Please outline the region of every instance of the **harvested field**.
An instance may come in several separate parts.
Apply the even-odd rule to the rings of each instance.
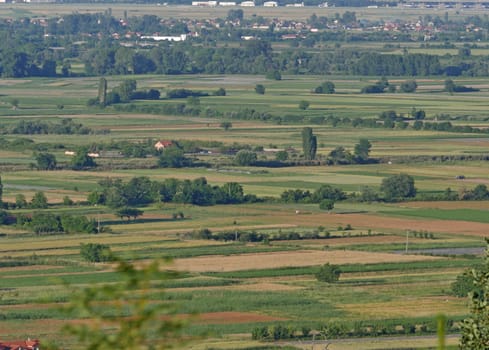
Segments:
[[[174,267],[179,270],[194,272],[221,272],[270,268],[275,268],[297,266],[305,266],[320,265],[325,263],[344,264],[366,263],[399,262],[429,260],[434,260],[434,257],[410,255],[401,255],[385,253],[375,253],[355,251],[340,250],[342,251],[307,251],[281,252],[250,254],[243,254],[231,256],[209,256],[175,260]]]
[[[406,238],[402,236],[390,235],[379,235],[377,236],[357,236],[341,238],[316,239],[308,240],[300,240],[301,244],[312,245],[323,245],[334,246],[341,245],[362,244],[366,244],[405,243]],[[414,242],[419,240],[413,238],[409,241]],[[422,241],[421,238],[419,241]]]
[[[315,215],[310,215],[284,216],[282,217],[278,216],[274,217],[280,221],[305,226],[323,225],[342,226],[349,224],[356,228],[391,230],[399,231],[412,230],[424,230],[432,232],[460,234],[482,237],[487,237],[487,232],[489,232],[489,224],[483,223],[462,221],[446,220],[440,220],[406,219],[374,215],[370,214],[343,214]]]
[[[409,202],[403,203],[399,205],[400,207],[415,208],[422,208],[445,209],[476,209],[489,210],[489,203],[486,201],[454,201],[444,202],[440,201],[432,202],[426,201],[428,202]]]
[[[447,315],[456,315],[460,314],[460,310],[464,310],[465,300],[461,298],[449,297],[427,297],[425,298],[417,298],[407,299],[400,302],[397,300],[391,302],[373,303],[363,303],[360,308],[358,304],[347,304],[338,306],[342,309],[350,313],[360,315],[364,318],[376,319],[385,317],[386,318],[426,317],[430,317],[436,314],[442,312]]]

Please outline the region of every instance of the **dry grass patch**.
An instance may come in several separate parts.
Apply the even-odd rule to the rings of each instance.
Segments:
[[[486,201],[451,201],[449,202],[406,202],[398,205],[401,207],[414,208],[422,208],[443,209],[472,209],[489,210],[489,203]]]
[[[408,219],[382,216],[371,214],[321,214],[290,215],[277,215],[272,217],[273,220],[279,222],[286,222],[304,227],[333,226],[344,226],[348,224],[358,229],[365,229],[392,230],[398,232],[404,232],[408,229],[417,231],[421,230],[438,233],[449,233],[467,235],[482,237],[487,237],[487,232],[489,232],[489,224],[483,223],[450,220]]]
[[[374,350],[411,349],[435,349],[438,343],[436,337],[437,336],[425,337],[406,337],[391,339],[393,338],[385,337],[363,338],[355,340],[332,340],[328,342],[332,343],[326,348],[329,350]],[[325,350],[324,345],[306,345],[301,347],[301,349],[314,350]],[[446,341],[446,345],[454,345],[458,344],[458,335],[456,336],[449,335]]]
[[[194,291],[198,290],[200,291],[204,290],[208,291],[217,290],[215,291],[232,290],[240,290],[257,292],[270,291],[293,291],[297,290],[304,289],[304,287],[278,283],[268,282],[264,281],[264,282],[241,284],[222,286],[197,287],[183,288],[172,288],[168,291],[175,292]]]
[[[388,235],[368,236],[364,235],[362,236],[355,236],[351,237],[337,238],[301,240],[300,243],[307,245],[321,245],[336,246],[341,245],[364,244],[384,244],[401,243],[405,243],[406,239],[404,236]],[[416,241],[424,242],[425,240],[413,238],[409,240],[412,242],[418,242]]]
[[[402,301],[396,300],[386,302],[370,303],[337,305],[337,307],[351,314],[364,319],[402,318],[411,317],[432,317],[437,314],[442,313],[446,315],[459,315],[464,313],[466,309],[466,299],[442,296],[444,297],[404,298]]]
[[[344,273],[340,276],[342,281],[347,280],[371,279],[372,278],[394,278],[415,276],[419,277],[424,276],[439,276],[441,272],[439,269],[433,269],[433,270],[422,272],[414,270],[415,271],[400,271],[396,272],[388,271],[362,272],[348,273]],[[448,278],[451,277],[455,280],[455,277],[465,270],[462,268],[448,268],[443,270],[443,276]]]
[[[174,261],[174,267],[179,270],[194,272],[208,272],[229,271],[250,270],[257,269],[320,265],[325,263],[342,264],[371,263],[394,262],[420,261],[425,260],[434,260],[438,258],[433,257],[413,255],[402,255],[386,253],[375,253],[355,251],[340,250],[342,251],[305,251],[244,254],[229,256],[207,256],[182,259],[178,259]]]

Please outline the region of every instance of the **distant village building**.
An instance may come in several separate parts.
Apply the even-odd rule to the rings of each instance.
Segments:
[[[233,2],[228,1],[224,2],[219,2],[219,6],[236,6],[236,2]]]
[[[157,142],[156,142],[154,146],[155,149],[159,151],[172,146],[173,145],[172,141],[165,140],[161,140]]]
[[[245,7],[255,7],[255,5],[254,1],[244,1],[240,3],[240,6]]]
[[[263,3],[263,6],[266,7],[277,7],[278,5],[279,4],[275,1],[267,1]]]
[[[192,6],[198,6],[209,7],[213,7],[217,6],[218,2],[216,1],[192,1]]]
[[[303,3],[288,4],[287,3],[286,7],[304,7],[304,3],[302,2]]]
[[[288,40],[297,39],[297,34],[285,34],[280,37],[284,40]]]
[[[141,36],[141,39],[149,39],[157,41],[169,41],[176,42],[185,41],[187,38],[187,34],[182,34],[178,36]]]

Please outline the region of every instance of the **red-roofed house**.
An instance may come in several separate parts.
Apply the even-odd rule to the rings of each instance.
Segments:
[[[160,140],[153,146],[157,149],[155,150],[161,150],[169,147],[173,145],[174,144],[170,141],[164,140]]]
[[[1,342],[0,340],[0,350],[39,350],[40,346],[40,344],[38,340],[33,340],[29,339],[25,341],[19,341]]]

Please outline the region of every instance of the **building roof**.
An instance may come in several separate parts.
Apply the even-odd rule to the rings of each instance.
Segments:
[[[0,341],[0,350],[38,350],[40,345],[39,341],[35,339],[35,340],[28,339],[24,341],[10,341],[4,342]]]

